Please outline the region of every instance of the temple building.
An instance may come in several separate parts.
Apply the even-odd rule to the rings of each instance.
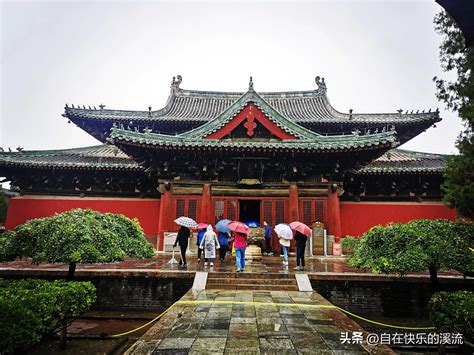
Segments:
[[[444,156],[396,149],[440,120],[438,111],[384,113],[380,114],[342,113],[330,106],[324,78],[317,77],[315,90],[286,92],[256,92],[251,77],[247,92],[222,92],[187,90],[181,88],[182,77],[178,76],[172,80],[170,96],[165,106],[160,110],[130,111],[90,107],[66,106],[63,116],[101,142],[98,146],[63,150],[0,152],[0,173],[21,195],[10,200],[5,227],[10,229],[29,219],[64,211],[76,207],[119,213],[138,218],[150,241],[163,251],[163,233],[177,230],[172,220],[182,215],[190,216],[200,222],[213,223],[222,218],[245,221],[267,221],[270,225],[297,220],[310,224],[316,221],[323,222],[329,234],[337,239],[346,235],[360,235],[374,225],[420,218],[455,218],[456,212],[441,204],[441,190]]]

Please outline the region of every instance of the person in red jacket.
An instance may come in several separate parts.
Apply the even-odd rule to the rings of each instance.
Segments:
[[[245,268],[245,254],[247,243],[247,235],[243,233],[235,232],[234,235],[234,245],[236,260],[236,271],[239,272],[243,272]]]

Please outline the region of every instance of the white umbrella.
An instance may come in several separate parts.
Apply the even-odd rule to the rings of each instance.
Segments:
[[[182,216],[174,220],[174,221],[177,225],[186,227],[191,229],[195,229],[197,227],[197,223],[191,218]]]
[[[290,240],[293,239],[293,232],[289,225],[287,224],[282,223],[277,225],[276,225],[274,229],[278,236],[284,239]]]

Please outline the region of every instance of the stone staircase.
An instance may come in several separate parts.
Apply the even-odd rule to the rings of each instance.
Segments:
[[[206,289],[216,289],[239,290],[249,290],[298,291],[297,283],[294,275],[290,274],[264,273],[221,273],[223,272],[215,273],[208,273],[207,280]]]

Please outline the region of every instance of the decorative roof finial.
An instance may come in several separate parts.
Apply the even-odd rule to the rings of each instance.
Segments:
[[[249,84],[249,91],[253,91],[254,89],[253,79],[251,75],[250,77]]]
[[[99,106],[100,110],[102,110],[106,107],[105,106],[102,102]]]
[[[321,93],[325,93],[327,89],[325,82],[325,79],[320,77],[321,76],[316,76],[315,80],[317,87],[318,85],[318,89]]]
[[[403,112],[403,108],[402,110],[401,108],[397,110],[399,116],[401,117],[401,116]]]
[[[171,89],[174,91],[176,91],[180,89],[179,86],[182,81],[182,77],[181,75],[177,75],[175,78],[174,76],[171,85]]]

